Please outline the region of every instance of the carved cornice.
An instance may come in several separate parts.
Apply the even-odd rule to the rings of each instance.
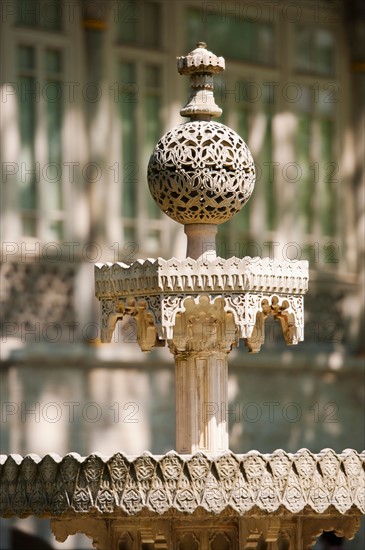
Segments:
[[[202,454],[180,456],[174,452],[159,456],[152,456],[149,452],[137,457],[129,457],[119,453],[109,458],[93,455],[83,458],[76,454],[69,454],[62,458],[56,455],[47,455],[42,459],[35,455],[29,455],[24,458],[18,455],[1,456],[0,486],[1,490],[1,515],[5,517],[34,515],[45,517],[77,517],[80,513],[91,517],[106,514],[110,517],[129,516],[148,513],[157,514],[196,513],[200,510],[214,514],[225,513],[242,516],[260,512],[266,513],[285,512],[292,514],[310,512],[318,514],[332,513],[353,514],[365,513],[365,453],[360,454],[348,449],[338,454],[328,448],[316,455],[305,449],[292,454],[279,450],[271,454],[261,454],[255,451],[242,455],[235,455],[229,452],[213,457]]]
[[[288,294],[305,294],[308,289],[308,261],[280,261],[267,258],[249,257],[224,259],[219,257],[214,259],[203,259],[195,260],[188,258],[181,260],[174,258],[167,260],[162,258],[143,260],[137,260],[130,265],[122,263],[95,264],[95,281],[96,295],[99,299],[124,297],[129,295],[138,296],[175,293],[208,292],[213,295],[225,292],[233,294],[240,294],[244,292],[259,292]],[[206,257],[209,258],[209,250]]]

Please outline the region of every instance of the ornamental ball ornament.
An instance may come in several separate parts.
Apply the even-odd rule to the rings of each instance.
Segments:
[[[225,60],[206,50],[206,43],[199,42],[195,50],[177,60],[179,74],[189,74],[190,80],[191,94],[186,105],[179,113],[185,117],[190,117],[191,121],[178,125],[166,133],[158,142],[150,158],[147,175],[150,192],[161,210],[170,217],[181,224],[210,224],[217,225],[227,221],[241,209],[251,196],[255,181],[255,170],[253,158],[246,144],[238,134],[223,124],[211,121],[212,117],[220,116],[222,110],[216,105],[213,94],[213,74],[224,70]]]
[[[238,212],[249,199],[253,191],[255,180],[254,162],[248,147],[236,132],[222,124],[210,121],[196,120],[179,125],[168,132],[159,140],[151,156],[148,167],[148,182],[150,191],[154,199],[163,212],[176,221],[183,224],[203,223],[220,224],[228,220]]]

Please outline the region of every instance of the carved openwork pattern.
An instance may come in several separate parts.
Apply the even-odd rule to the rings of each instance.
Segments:
[[[151,156],[148,167],[148,181],[150,192],[161,210],[174,220],[184,224],[201,223],[221,224],[238,212],[251,196],[255,180],[255,171],[253,159],[247,146],[237,133],[222,124],[204,121],[194,121],[181,124],[165,134],[157,144]]]
[[[93,454],[85,459],[74,453],[61,458],[55,455],[48,455],[42,459],[33,454],[23,458],[18,455],[2,456],[0,480],[1,496],[1,515],[7,517],[13,516],[42,515],[52,517],[67,513],[85,513],[91,516],[100,513],[135,515],[144,509],[159,514],[170,512],[193,512],[200,507],[211,513],[217,514],[225,510],[243,514],[256,508],[270,513],[283,509],[296,514],[308,508],[320,514],[333,507],[342,515],[351,510],[365,513],[365,452],[360,455],[355,451],[347,449],[338,455],[328,448],[316,455],[304,448],[293,455],[279,450],[267,456],[254,451],[244,455],[235,455],[229,452],[216,457],[208,457],[203,454],[178,456],[174,451],[163,456],[156,456],[146,453],[134,459],[119,453],[107,459]]]

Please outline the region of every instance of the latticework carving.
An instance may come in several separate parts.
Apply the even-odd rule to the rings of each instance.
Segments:
[[[157,144],[152,154],[148,167],[148,182],[151,194],[163,212],[176,221],[185,224],[202,223],[219,224],[225,222],[238,212],[251,196],[255,180],[255,171],[253,159],[247,146],[237,133],[222,124],[204,121],[195,121],[181,124],[165,134]]]
[[[3,322],[2,331],[3,341],[10,336],[29,341],[33,338],[36,341],[53,337],[52,327],[59,325],[63,327],[67,323],[75,323],[76,313],[74,304],[75,286],[75,279],[77,271],[75,264],[68,263],[39,261],[37,262],[7,261],[0,263],[0,285],[1,289],[0,302]],[[60,332],[57,338],[67,337],[66,331]]]
[[[15,516],[39,515],[53,517],[83,513],[91,516],[103,513],[132,516],[146,510],[154,514],[193,513],[201,508],[210,513],[246,514],[253,509],[271,513],[281,510],[297,514],[308,509],[320,514],[330,511],[342,514],[350,512],[365,513],[364,491],[365,479],[364,465],[365,455],[348,449],[339,454],[327,449],[316,455],[303,448],[293,455],[279,450],[270,455],[264,455],[254,451],[244,455],[235,455],[229,452],[216,457],[206,456],[202,454],[180,456],[173,452],[163,456],[156,456],[146,453],[134,459],[119,453],[107,459],[94,454],[84,459],[74,453],[63,458],[53,455],[48,455],[42,459],[33,454],[23,458],[17,455],[2,456],[0,480],[1,492],[1,515],[6,517]]]

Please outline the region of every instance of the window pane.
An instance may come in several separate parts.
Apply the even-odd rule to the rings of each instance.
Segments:
[[[321,89],[319,90],[318,105],[318,112],[322,115],[329,115],[333,114],[334,110],[334,105],[338,100],[337,91],[337,87],[328,82],[325,90]]]
[[[125,243],[129,243],[137,246],[136,244],[137,242],[136,231],[134,227],[124,226],[124,241]],[[138,251],[138,248],[136,248],[136,251]]]
[[[31,70],[35,69],[35,51],[33,47],[23,46],[18,46],[18,67],[20,71],[25,70]]]
[[[160,231],[156,230],[149,230],[145,238],[144,249],[148,252],[154,254],[158,254],[161,248],[161,238]]]
[[[302,232],[309,234],[313,231],[313,206],[312,202],[314,197],[314,172],[311,168],[310,155],[311,131],[311,116],[303,114],[298,117],[298,122],[296,140],[296,154],[297,162],[300,168],[301,176],[298,182],[294,185],[298,185],[298,191],[297,195],[298,199],[297,205],[298,209],[298,218],[297,223]]]
[[[332,151],[334,126],[332,120],[325,119],[320,121],[319,125],[320,129],[321,149],[321,179],[320,183],[321,207],[320,211],[321,215],[322,234],[328,236],[333,236],[336,230],[337,204],[337,164],[333,162]]]
[[[46,29],[61,30],[62,26],[62,0],[40,0],[40,26]]]
[[[161,16],[161,10],[160,5],[156,2],[148,2],[143,6],[144,24],[143,34],[144,42],[143,46],[157,47],[161,46],[162,31],[161,26],[162,21]]]
[[[237,56],[238,52],[241,52],[242,60],[248,60],[252,59],[253,55],[252,51],[254,46],[254,29],[252,25],[247,21],[243,21],[239,27],[237,23],[233,26],[231,25],[232,30],[235,34],[235,38],[234,42],[235,46],[234,48],[229,47],[229,52],[231,58]],[[224,36],[223,42],[227,40],[228,36]],[[236,54],[232,51],[235,50]]]
[[[333,74],[334,70],[334,38],[332,33],[328,31],[320,29],[315,30],[315,54],[316,68],[319,73],[324,74]]]
[[[136,217],[137,201],[138,168],[137,161],[136,109],[138,97],[137,95],[136,70],[134,63],[120,63],[120,74],[121,92],[119,100],[120,110],[122,137],[122,216],[129,217]]]
[[[224,78],[218,74],[215,75],[213,84],[214,88],[214,95],[216,103],[223,110],[222,114],[217,121],[222,124],[226,124],[227,111],[227,107],[230,100],[233,94],[228,93],[231,91]],[[189,97],[191,93],[190,83],[186,81],[186,92],[185,97]],[[233,90],[236,92],[236,89]]]
[[[312,112],[313,100],[315,96],[316,91],[315,86],[310,87],[306,86],[301,86],[300,90],[301,92],[296,103],[296,107],[300,112],[309,114]]]
[[[122,42],[131,43],[135,43],[139,42],[140,38],[138,34],[138,23],[140,19],[140,4],[135,1],[137,0],[120,0],[118,4],[118,14],[119,28],[119,37]]]
[[[31,27],[58,30],[62,29],[62,4],[61,0],[17,0],[17,21],[18,25],[30,26]]]
[[[103,65],[104,61],[103,54],[103,32],[99,29],[88,29],[85,34],[86,44],[86,51],[89,53],[86,57],[86,68],[89,82],[100,82],[103,77]],[[91,91],[87,96],[88,101],[95,102],[97,93]]]
[[[160,112],[161,108],[161,98],[158,96],[147,95],[144,99],[145,130],[144,149],[144,153],[143,174],[147,173],[147,168],[150,156],[157,142],[161,136]],[[159,218],[161,214],[161,210],[153,199],[149,192],[147,197],[147,209],[149,218]]]
[[[139,0],[120,0],[117,5],[118,9],[117,13],[119,28],[119,37],[120,41],[129,44],[157,48],[161,46],[162,40],[162,34],[161,30],[162,20],[162,12],[160,3],[151,1]]]
[[[50,238],[56,240],[54,241],[62,240],[64,237],[64,229],[63,225],[64,225],[62,221],[54,221],[50,223],[50,224],[49,232]]]
[[[62,194],[62,142],[61,138],[62,126],[62,84],[58,81],[47,80],[47,85],[46,104],[47,129],[48,147],[48,162],[47,171],[41,173],[47,178],[48,202],[49,209],[62,209],[63,205]]]
[[[35,209],[37,201],[36,192],[37,194],[37,174],[39,171],[36,165],[34,148],[35,138],[36,110],[36,79],[33,77],[19,77],[19,84],[18,102],[19,108],[20,136],[20,156],[19,160],[22,168],[19,180],[20,198],[20,206],[24,209]]]
[[[36,236],[37,232],[36,221],[35,217],[31,217],[24,215],[22,217],[22,232],[23,236],[34,237]]]
[[[295,35],[296,44],[295,51],[295,64],[296,68],[302,71],[317,74],[330,75],[334,73],[334,35],[329,31],[322,29],[314,28],[303,26],[298,26]]]
[[[266,113],[266,128],[265,135],[261,157],[262,161],[262,175],[264,187],[264,193],[266,204],[266,228],[270,230],[274,229],[276,225],[276,197],[274,185],[274,172],[272,158],[272,150],[273,146],[272,139],[272,117],[270,113]]]
[[[45,83],[43,91],[43,96],[45,100],[47,128],[48,154],[48,161],[47,170],[41,172],[46,179],[47,199],[47,204],[51,210],[59,210],[63,208],[62,185],[62,116],[63,112],[62,97],[62,85],[61,81],[48,78]],[[60,73],[62,66],[62,53],[58,50],[47,50],[44,55],[44,61],[47,73]]]
[[[251,198],[237,215],[233,217],[232,222],[233,226],[236,231],[238,230],[245,234],[249,233],[250,215],[250,208]],[[246,143],[248,142],[249,120],[249,111],[246,109],[238,109],[236,114],[237,118],[237,125],[236,129],[238,133]]]
[[[274,27],[270,24],[259,24],[254,28],[257,30],[256,37],[257,61],[263,64],[273,63],[275,59],[274,56],[275,51],[274,44],[275,46]]]
[[[310,29],[305,27],[298,27],[296,33],[295,65],[297,69],[300,69],[304,71],[309,71],[312,65],[311,56],[313,55],[312,46],[312,34]]]
[[[40,6],[38,0],[18,0],[17,5],[17,13],[18,17],[17,22],[19,25],[32,26],[38,26],[40,19]]]
[[[147,65],[145,68],[145,78],[146,86],[152,88],[160,88],[161,86],[161,72],[160,67],[155,66],[151,65]]]
[[[268,23],[247,21],[242,18],[225,15],[223,17],[221,13],[208,13],[203,14],[202,11],[194,8],[188,8],[186,14],[186,41],[188,49],[193,49],[198,41],[204,40],[208,44],[208,48],[216,53],[225,57],[238,60],[252,62],[265,65],[274,63],[275,57],[275,37],[273,24]]]
[[[45,64],[46,72],[52,74],[62,73],[62,55],[60,51],[58,50],[52,50],[50,49],[45,52]]]
[[[37,88],[37,83],[35,78],[31,76],[20,76],[18,78],[18,98],[19,120],[20,142],[20,151],[19,162],[21,167],[20,174],[18,178],[19,200],[20,209],[29,211],[22,215],[22,231],[24,236],[36,236],[36,220],[34,215],[29,212],[36,209],[37,201],[37,177],[39,173],[35,160],[35,152],[34,148],[35,136]],[[35,52],[34,48],[25,46],[19,46],[17,50],[18,69],[19,73],[35,69]]]
[[[120,68],[120,81],[124,91],[131,93],[135,93],[137,89],[136,80],[136,69],[134,63],[121,63]]]

